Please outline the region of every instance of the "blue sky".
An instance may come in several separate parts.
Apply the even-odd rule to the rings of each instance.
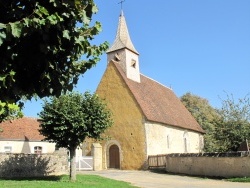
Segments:
[[[126,0],[123,5],[123,9],[132,42],[137,50],[140,54],[140,69],[141,73],[159,82],[168,87],[171,87],[177,96],[179,97],[188,92],[198,95],[209,100],[210,104],[215,107],[220,107],[221,99],[227,98],[225,93],[232,94],[236,98],[242,98],[250,92],[250,8],[250,0],[211,0],[207,1],[203,0],[157,0],[151,1],[135,0]],[[93,42],[97,44],[107,40],[112,45],[115,37],[120,10],[119,0],[97,0],[95,1],[99,8],[99,12],[94,16],[94,20],[98,20],[102,23],[103,31]],[[82,76],[74,90],[82,92],[87,91],[94,92],[107,66],[106,55],[105,53],[97,65]],[[34,117],[42,110],[42,100],[26,102],[24,110],[25,116]]]

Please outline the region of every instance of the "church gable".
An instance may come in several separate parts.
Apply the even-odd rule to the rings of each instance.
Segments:
[[[121,150],[121,159],[127,159],[121,162],[121,167],[125,169],[140,169],[145,164],[143,163],[146,159],[145,144],[146,141],[145,138],[144,117],[142,112],[133,95],[124,81],[113,62],[110,62],[104,74],[98,87],[96,92],[99,96],[105,100],[107,104],[113,115],[114,125],[108,129],[105,133],[110,139],[116,141],[113,143],[119,143]],[[107,147],[103,144],[104,148]]]

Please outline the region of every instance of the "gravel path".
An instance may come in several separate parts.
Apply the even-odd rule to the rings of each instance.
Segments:
[[[77,173],[82,174],[90,174],[97,175],[108,178],[122,181],[129,182],[136,186],[143,188],[250,188],[250,183],[241,183],[229,182],[221,180],[217,180],[205,179],[193,177],[174,175],[165,174],[150,172],[150,171],[116,170],[104,170],[100,171],[81,171]]]

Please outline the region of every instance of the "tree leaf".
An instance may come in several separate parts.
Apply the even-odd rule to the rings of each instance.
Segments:
[[[95,4],[92,8],[92,12],[95,13],[99,12],[98,11],[98,8]]]
[[[4,39],[6,39],[6,33],[4,32],[0,32],[0,47],[3,43]]]
[[[82,20],[84,24],[89,24],[90,23],[90,19],[89,18],[86,14],[85,10],[83,10],[82,15]]]
[[[21,34],[22,30],[22,26],[23,26],[21,22],[13,22],[15,23],[10,23],[11,28],[11,32],[13,36],[19,38]]]
[[[47,9],[45,7],[41,6],[38,5],[39,11],[45,15],[49,15],[49,13]]]
[[[68,39],[69,40],[70,40],[69,31],[68,30],[64,30],[63,33],[63,37]]]
[[[0,23],[0,29],[5,28],[6,28],[6,24]]]

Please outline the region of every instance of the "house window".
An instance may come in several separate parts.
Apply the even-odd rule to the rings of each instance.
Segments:
[[[11,153],[12,151],[12,146],[4,146],[4,152],[7,153]]]
[[[42,154],[42,147],[40,146],[35,146],[34,149],[34,153],[37,154]]]
[[[132,59],[131,62],[131,67],[136,68],[136,60]]]

